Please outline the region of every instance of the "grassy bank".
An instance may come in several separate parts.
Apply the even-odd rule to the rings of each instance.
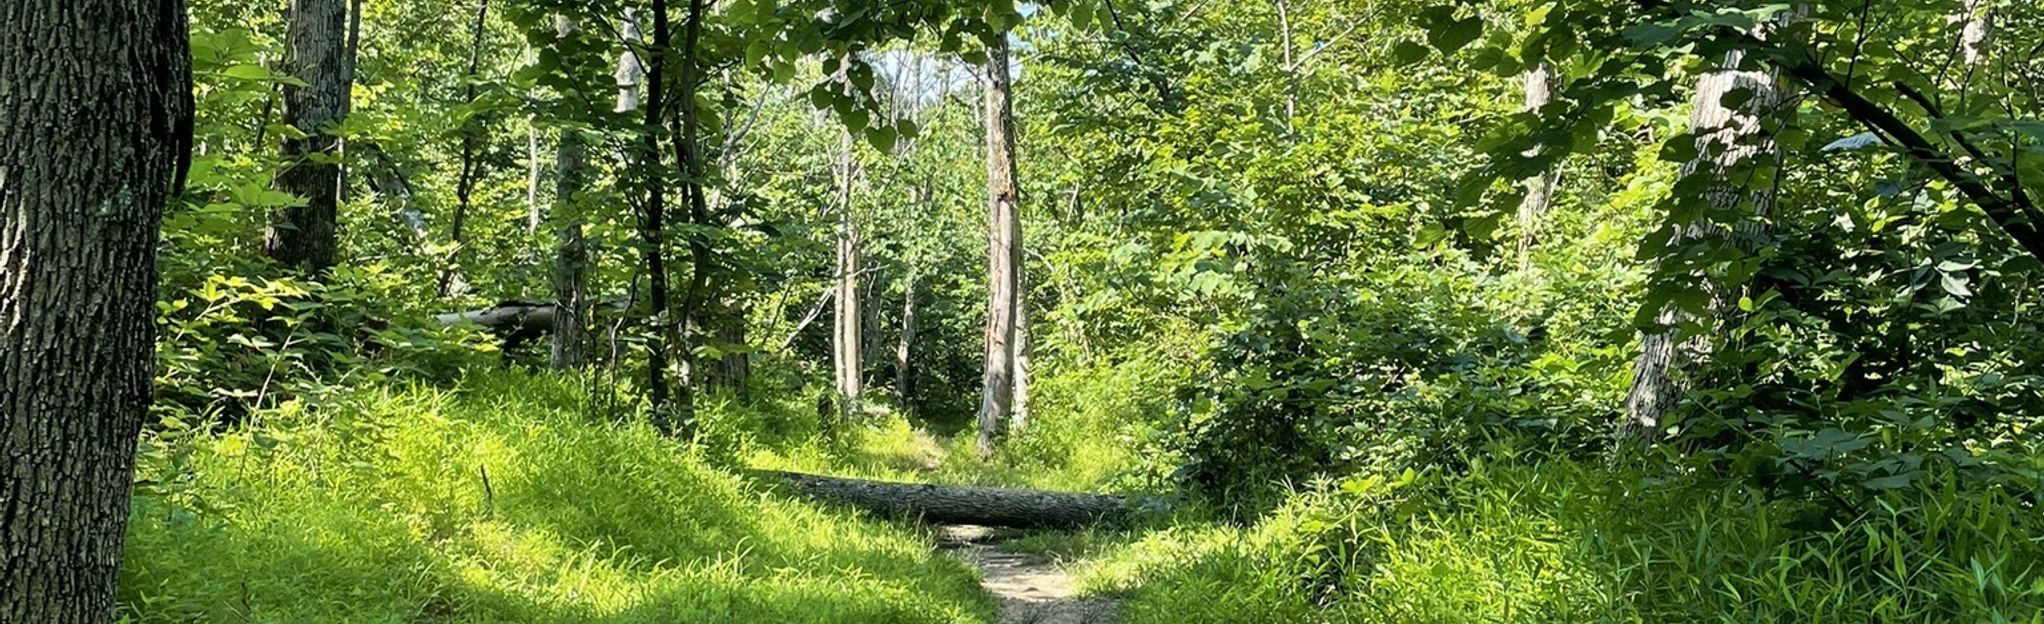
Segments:
[[[579,389],[571,382],[538,375],[494,373],[469,377],[454,391],[398,386],[364,387],[322,400],[316,408],[293,403],[215,433],[171,428],[144,441],[122,585],[122,616],[133,622],[976,622],[990,619],[992,610],[965,565],[932,553],[928,536],[909,526],[875,522],[774,496],[647,428],[594,421],[576,408]]]
[[[1529,461],[1503,452],[1476,463],[1466,474],[1353,478],[1294,496],[1288,505],[1247,528],[1193,521],[1107,546],[1080,576],[1091,592],[1127,595],[1129,622],[1619,622],[2044,622],[2044,521],[2030,504],[2003,494],[1934,486],[1900,491],[1875,500],[1854,515],[1824,515],[1808,504],[1772,500],[1755,489],[1728,482],[1662,482],[1597,462]]]

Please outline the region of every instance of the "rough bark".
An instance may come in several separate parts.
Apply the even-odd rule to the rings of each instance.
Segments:
[[[560,316],[558,307],[553,302],[522,300],[507,300],[489,308],[464,312],[440,314],[434,317],[437,322],[444,326],[472,324],[486,328],[505,340],[507,348],[520,346],[554,331]]]
[[[639,58],[637,50],[630,47],[638,45],[642,41],[643,37],[637,18],[631,9],[626,9],[621,25],[621,36],[627,43],[628,48],[620,53],[615,79],[618,90],[614,112],[627,112],[637,110],[640,105],[641,88],[645,77],[644,66]]]
[[[554,206],[551,215],[555,224],[557,240],[554,255],[551,288],[557,311],[552,320],[549,365],[556,370],[579,368],[587,361],[587,290],[588,252],[583,229],[581,202],[587,183],[587,145],[581,134],[573,128],[564,128],[559,133],[556,145]],[[564,39],[574,35],[577,25],[571,18],[556,17],[556,34]]]
[[[909,516],[933,523],[954,523],[1023,528],[1073,527],[1118,520],[1127,516],[1129,506],[1122,496],[1023,489],[891,482],[787,472],[766,472],[769,476],[810,497],[889,515]]]
[[[694,396],[699,382],[695,350],[700,343],[702,307],[709,290],[709,278],[715,264],[706,230],[713,226],[708,213],[701,135],[701,122],[697,96],[703,82],[703,70],[699,48],[704,21],[707,17],[706,0],[689,0],[681,53],[681,92],[678,97],[681,125],[676,142],[677,161],[684,178],[683,188],[686,205],[686,222],[693,227],[686,234],[690,255],[690,274],[675,321],[680,337],[677,353],[682,373],[677,403],[679,432],[686,436],[694,421]]]
[[[292,0],[289,18],[288,35],[290,72],[306,85],[284,84],[284,121],[305,135],[284,140],[284,156],[289,163],[276,182],[281,190],[306,199],[305,205],[278,208],[271,212],[264,236],[264,253],[280,264],[313,275],[322,275],[333,266],[338,244],[337,215],[342,173],[337,159],[315,157],[334,154],[340,141],[328,131],[349,113],[351,60],[347,58],[347,3],[342,0]]]
[[[1028,283],[1025,264],[1018,262],[1015,268],[1017,275],[1017,295],[1014,303],[1015,325],[1015,344],[1013,349],[1012,410],[1009,422],[1010,433],[1020,433],[1028,427],[1030,415],[1029,408],[1030,369],[1033,352],[1033,338],[1027,308],[1027,293]]]
[[[1734,50],[1716,70],[1699,79],[1689,125],[1697,138],[1698,156],[1683,167],[1682,177],[1709,176],[1702,194],[1707,214],[1691,223],[1677,224],[1670,247],[1705,239],[1729,239],[1732,244],[1748,247],[1762,233],[1750,218],[1732,231],[1716,224],[1712,216],[1745,209],[1756,215],[1766,215],[1774,199],[1774,179],[1757,179],[1756,170],[1779,156],[1765,119],[1778,113],[1785,100],[1776,72],[1741,69],[1745,54]],[[1626,402],[1621,439],[1652,440],[1663,430],[1666,412],[1689,387],[1689,375],[1711,355],[1716,330],[1732,299],[1731,286],[1709,275],[1695,275],[1707,297],[1706,318],[1696,318],[1668,305],[1657,313],[1654,327],[1643,336]],[[1721,104],[1727,95],[1739,90],[1748,90],[1753,96],[1736,111]],[[1702,324],[1707,331],[1684,334],[1678,326],[1693,322]]]
[[[1521,270],[1531,267],[1531,251],[1537,242],[1544,215],[1550,206],[1559,180],[1558,168],[1551,168],[1524,180],[1525,194],[1517,210],[1519,233],[1517,251]],[[1536,113],[1550,102],[1553,83],[1552,67],[1545,60],[1522,76],[1526,110]]]
[[[155,256],[164,205],[180,188],[189,163],[193,107],[185,4],[180,0],[18,0],[0,4],[0,476],[0,622],[55,624],[112,622],[137,438],[150,401],[156,283]]]
[[[896,377],[895,389],[898,406],[904,415],[913,418],[917,412],[914,369],[912,358],[917,331],[917,275],[911,272],[903,289],[903,296],[898,343],[895,351]]]
[[[858,412],[863,391],[862,296],[859,290],[860,262],[860,243],[853,213],[853,199],[857,167],[854,152],[855,144],[847,131],[841,140],[837,166],[839,182],[838,205],[838,223],[835,235],[836,249],[832,345],[833,353],[834,388],[836,393],[838,417],[845,421]]]
[[[742,349],[748,345],[747,304],[734,295],[725,297],[717,308],[718,314],[705,320],[711,327],[711,339],[724,353],[715,360],[714,366],[707,368],[704,382],[711,386],[743,393],[750,373],[750,356]]]
[[[989,208],[988,303],[981,405],[978,414],[979,434],[976,447],[981,457],[990,457],[1012,413],[1016,354],[1017,297],[1020,257],[1019,196],[1016,185],[1014,124],[1010,99],[1012,89],[1008,60],[1008,44],[1004,35],[997,35],[988,46],[984,78]]]

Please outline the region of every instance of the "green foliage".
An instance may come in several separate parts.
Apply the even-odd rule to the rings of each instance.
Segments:
[[[1862,514],[1812,525],[1818,505],[1774,499],[1762,490],[1708,479],[1665,479],[1652,472],[1612,468],[1600,462],[1526,461],[1516,448],[1485,450],[1465,473],[1382,476],[1366,473],[1296,493],[1283,508],[1250,528],[1189,524],[1158,532],[1113,550],[1081,575],[1094,591],[1127,593],[1129,622],[1222,621],[1247,622],[1463,622],[1797,621],[1801,622],[2028,621],[2044,618],[2044,579],[2037,572],[2044,545],[2036,540],[2038,517],[2004,492],[1912,487],[1890,491]]]
[[[506,373],[467,377],[456,393],[407,384],[367,384],[316,403],[292,402],[256,413],[242,426],[224,431],[171,427],[144,440],[122,584],[123,618],[137,622],[220,620],[279,622],[670,622],[674,621],[933,622],[987,621],[991,611],[963,564],[931,554],[928,538],[902,528],[843,516],[769,494],[760,486],[720,470],[646,426],[591,422],[579,407],[579,385],[567,379]]]

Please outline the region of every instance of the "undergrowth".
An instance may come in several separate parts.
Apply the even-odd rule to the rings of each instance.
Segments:
[[[292,402],[220,431],[184,429],[173,423],[144,439],[122,583],[121,616],[129,622],[987,622],[992,611],[963,562],[933,554],[928,536],[902,525],[877,522],[776,496],[640,424],[595,421],[577,408],[580,389],[572,381],[523,373],[472,374],[453,392],[416,386],[375,385],[342,392],[314,405]],[[756,415],[710,414],[708,420],[761,418]]]
[[[1852,517],[1824,517],[1806,503],[1774,500],[1742,484],[1699,480],[1664,482],[1599,462],[1532,460],[1496,450],[1461,474],[1358,476],[1295,493],[1287,505],[1250,527],[1190,521],[1114,546],[1080,572],[1081,585],[1093,593],[1126,595],[1125,614],[1131,624],[1196,621],[1255,622],[2044,622],[2044,522],[2030,504],[2000,493],[1929,487],[1891,493]]]

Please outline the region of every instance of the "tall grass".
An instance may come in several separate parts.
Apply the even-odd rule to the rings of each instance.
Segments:
[[[1998,493],[1931,487],[1893,494],[1851,517],[1825,517],[1807,504],[1776,500],[1740,484],[1698,480],[1658,484],[1631,472],[1564,460],[1532,461],[1500,453],[1457,475],[1416,475],[1410,480],[1361,477],[1295,494],[1289,505],[1250,528],[1194,523],[1159,532],[1116,549],[1081,573],[1084,585],[1097,592],[1126,594],[1131,623],[1200,621],[1267,622],[2044,622],[2044,520],[2028,504]]]
[[[574,383],[539,375],[495,373],[471,376],[454,392],[402,386],[357,388],[317,407],[292,403],[221,432],[171,428],[145,439],[122,579],[121,616],[131,622],[989,622],[992,607],[963,563],[931,553],[929,537],[905,526],[880,523],[774,496],[642,425],[594,422],[578,410]],[[760,417],[712,413],[711,419]]]

